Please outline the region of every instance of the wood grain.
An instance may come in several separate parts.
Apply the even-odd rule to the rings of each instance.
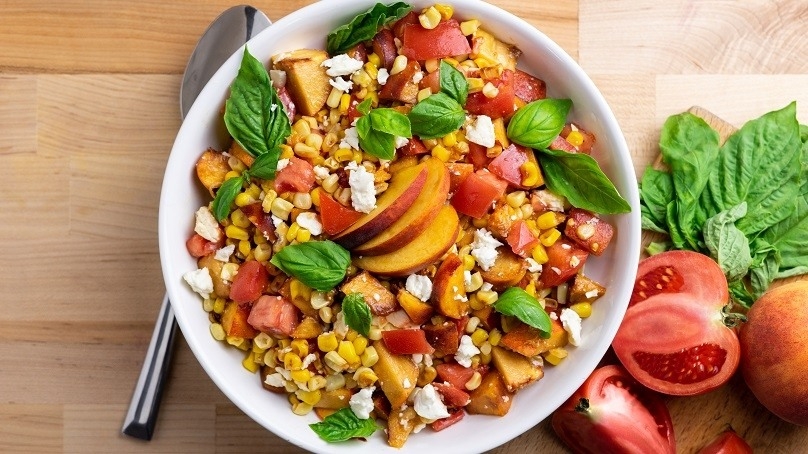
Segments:
[[[143,358],[163,292],[157,244],[157,206],[164,165],[179,124],[178,96],[181,74],[198,36],[229,3],[223,0],[132,1],[124,0],[5,0],[0,3],[0,192],[0,246],[5,258],[0,285],[0,452],[56,453],[61,452],[303,452],[247,418],[214,386],[180,337],[155,439],[146,444],[118,433]],[[669,0],[574,0],[568,1],[492,0],[540,29],[578,60],[604,94],[624,130],[638,175],[657,157],[660,126],[666,117],[698,104],[735,126],[797,99],[799,119],[808,122],[808,41],[803,39],[808,10],[803,0]],[[668,399],[681,453],[692,453],[730,424],[760,452],[781,454],[804,451],[808,430],[780,421],[757,403],[738,376],[730,384],[702,397]],[[503,454],[531,452],[566,452],[546,421],[492,452]],[[253,4],[276,20],[312,0],[259,1]]]

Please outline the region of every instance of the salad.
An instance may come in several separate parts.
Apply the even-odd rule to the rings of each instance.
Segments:
[[[593,134],[568,119],[572,101],[548,98],[544,81],[516,67],[522,51],[487,32],[481,20],[456,15],[451,6],[436,4],[418,11],[402,3],[378,4],[327,35],[324,49],[300,49],[275,55],[269,62],[259,62],[246,50],[222,114],[233,143],[227,150],[204,150],[195,167],[199,182],[210,192],[212,202],[196,210],[194,230],[185,245],[199,266],[182,277],[202,297],[212,337],[244,352],[243,368],[257,375],[265,390],[286,395],[294,415],[316,414],[321,420],[310,427],[330,443],[371,436],[383,423],[390,446],[401,447],[413,432],[447,429],[468,414],[506,415],[517,391],[543,378],[544,368],[561,363],[581,341],[581,324],[607,289],[584,274],[585,261],[606,251],[615,229],[599,215],[624,213],[631,209],[589,154],[597,143]]]

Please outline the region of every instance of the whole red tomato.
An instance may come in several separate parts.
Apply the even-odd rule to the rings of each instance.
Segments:
[[[643,260],[640,264],[630,306],[612,343],[615,353],[631,375],[643,385],[658,392],[674,395],[694,395],[708,392],[724,384],[736,371],[739,363],[740,349],[737,333],[725,324],[724,308],[728,302],[728,291],[725,277],[716,262],[704,255],[687,251],[672,251],[659,254]]]
[[[728,430],[720,435],[709,444],[703,447],[697,454],[752,454],[753,450],[745,440],[732,430]]]
[[[633,454],[676,454],[672,420],[666,406],[659,396],[641,386],[621,366],[611,365],[596,369],[581,387],[552,415],[552,427],[557,434],[574,453],[608,454],[612,453]]]

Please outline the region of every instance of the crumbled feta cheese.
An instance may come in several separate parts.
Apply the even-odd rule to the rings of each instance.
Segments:
[[[238,271],[238,264],[226,264],[222,269],[220,273],[220,278],[224,281],[228,282],[232,282]]]
[[[488,291],[492,290],[493,286],[492,284],[488,282],[484,282],[479,290]]]
[[[563,212],[565,207],[566,199],[562,196],[560,196],[547,190],[540,190],[535,192],[536,201],[548,210],[558,212]]]
[[[372,393],[376,388],[372,386],[368,388],[363,388],[358,392],[351,396],[349,403],[351,409],[356,416],[360,419],[367,419],[370,417],[370,413],[374,408],[372,397]]]
[[[194,230],[195,232],[207,240],[215,243],[221,239],[222,233],[218,222],[210,210],[206,205],[198,209],[195,214],[195,218],[196,220]]]
[[[472,142],[488,148],[495,146],[495,130],[491,118],[485,115],[478,115],[474,121],[466,124],[465,129],[465,135],[466,139]]]
[[[574,268],[578,266],[580,263],[580,259],[576,256],[572,256],[569,261],[570,266]]]
[[[413,83],[417,84],[423,79],[424,75],[422,71],[418,71],[414,73],[412,79]]]
[[[407,145],[409,141],[409,139],[405,137],[397,136],[395,138],[395,148],[398,149],[403,147]]]
[[[412,387],[411,383],[408,378],[405,377],[402,382],[402,385],[405,389],[408,388]]]
[[[208,268],[204,267],[203,268],[187,272],[183,276],[184,280],[188,283],[192,290],[204,298],[207,299],[213,291],[213,283]]]
[[[235,249],[235,245],[231,244],[223,247],[217,250],[214,256],[214,260],[215,259],[222,262],[228,262]]]
[[[283,159],[279,159],[277,163],[276,170],[278,172],[282,170],[289,165],[290,161],[289,159],[285,158]]]
[[[268,374],[264,382],[268,385],[278,388],[282,388],[285,385],[283,376],[277,372],[272,374]]]
[[[423,360],[423,364],[428,367],[431,367],[433,364],[432,356],[428,354],[424,354]]]
[[[588,291],[585,293],[585,297],[589,299],[591,299],[596,297],[599,295],[599,291],[597,289],[593,289],[593,290]]]
[[[427,384],[415,395],[413,405],[416,413],[424,419],[434,420],[448,417],[450,415],[446,406],[441,400],[436,390],[431,384]]]
[[[353,86],[353,82],[349,80],[346,80],[341,77],[335,77],[337,78],[330,79],[329,82],[331,86],[341,91],[345,92],[349,92]]]
[[[562,243],[561,246],[561,248],[567,250],[569,250],[573,247],[570,244],[566,243]]]
[[[326,178],[330,175],[330,170],[326,167],[318,165],[317,165],[313,167],[313,170],[316,178],[322,180]]]
[[[303,359],[301,365],[301,369],[307,369],[317,358],[316,354],[310,353]]]
[[[348,327],[345,321],[344,316],[344,312],[339,311],[336,316],[333,326],[334,332],[339,336],[344,338],[348,332]]]
[[[406,290],[414,296],[424,302],[428,301],[431,295],[433,285],[431,280],[426,276],[413,274],[413,275],[408,276],[405,286]]]
[[[473,344],[471,337],[467,335],[462,335],[459,346],[454,356],[457,363],[465,367],[471,367],[473,356],[480,354],[480,350]]]
[[[560,320],[562,322],[563,328],[569,333],[569,342],[574,346],[579,346],[581,343],[581,318],[576,312],[568,308],[566,308],[561,311]]]
[[[528,265],[528,271],[532,273],[537,273],[542,271],[542,265],[537,262],[532,258],[528,257],[526,261]]]
[[[558,316],[557,315],[555,312],[550,312],[549,315],[550,319],[554,320],[558,320]]]
[[[313,212],[301,212],[296,219],[299,226],[309,231],[314,236],[322,234],[323,230],[323,227],[321,223],[317,214]]]
[[[352,149],[359,150],[359,141],[358,132],[355,127],[350,127],[345,130],[344,134],[345,134],[339,145],[339,148],[347,148]]]
[[[464,270],[464,286],[468,287],[471,286],[472,280],[472,276],[470,271],[468,270]]]
[[[423,360],[424,354],[417,353],[412,355],[413,362],[416,364],[420,364]]]
[[[276,88],[280,88],[286,86],[287,76],[286,72],[282,70],[273,69],[269,71],[269,76],[273,86]]]
[[[271,220],[273,224],[276,229],[282,224],[284,223],[284,220],[274,215],[271,215]]]
[[[336,56],[335,56],[330,59],[323,61],[322,66],[329,68],[326,72],[327,75],[331,77],[350,75],[362,68],[363,64],[364,63],[351,57],[346,54],[341,54]]]
[[[496,247],[501,246],[504,244],[494,238],[489,231],[484,228],[476,230],[474,236],[474,240],[471,246],[472,246],[471,254],[476,260],[476,261],[484,271],[488,271],[493,266],[498,254]]]
[[[364,166],[359,166],[354,161],[344,168],[350,170],[349,181],[351,192],[351,200],[353,208],[358,211],[364,213],[370,213],[376,206],[376,196],[374,175],[366,170]]]
[[[377,74],[377,81],[379,85],[385,85],[389,77],[389,73],[387,69],[385,68],[379,68]]]

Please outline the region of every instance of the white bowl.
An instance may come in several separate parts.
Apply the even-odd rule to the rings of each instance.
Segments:
[[[577,389],[594,369],[612,341],[625,312],[634,281],[640,249],[640,213],[636,178],[624,137],[610,108],[591,80],[570,56],[545,35],[523,20],[490,4],[476,0],[450,0],[459,19],[478,18],[486,29],[502,40],[517,45],[524,53],[519,62],[522,68],[546,81],[549,97],[567,97],[573,100],[572,119],[597,135],[595,158],[632,207],[632,213],[608,218],[617,228],[613,243],[603,256],[592,258],[586,265],[587,274],[608,287],[606,294],[594,304],[593,315],[583,323],[583,346],[570,349],[570,356],[559,367],[547,367],[545,377],[517,393],[509,413],[504,417],[468,415],[456,425],[437,433],[427,429],[411,436],[402,450],[390,449],[381,430],[365,442],[355,441],[331,445],[319,439],[307,425],[316,421],[316,416],[299,417],[292,414],[286,397],[265,391],[256,375],[246,372],[241,365],[243,353],[211,338],[207,314],[202,309],[200,299],[182,280],[183,273],[196,268],[196,263],[186,250],[185,243],[193,228],[194,211],[210,199],[195,178],[194,163],[207,147],[224,147],[227,137],[219,111],[239,67],[242,51],[236,52],[217,72],[199,96],[180,129],[167,164],[161,195],[159,215],[159,248],[166,287],[180,327],[194,354],[216,385],[244,412],[264,427],[290,442],[314,452],[421,452],[462,453],[486,451],[517,437],[547,417]],[[300,48],[324,48],[326,34],[373,5],[376,0],[323,0],[288,15],[248,42],[249,51],[263,62],[275,54]],[[435,3],[431,1],[417,0],[409,3],[418,8]]]

